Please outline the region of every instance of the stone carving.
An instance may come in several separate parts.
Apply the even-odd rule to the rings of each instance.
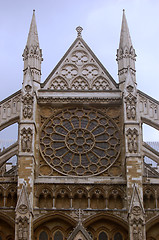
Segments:
[[[21,216],[18,220],[18,240],[27,240],[28,238],[28,220],[25,216],[25,218],[21,218]]]
[[[21,204],[18,209],[19,213],[23,214],[27,213],[28,209],[28,208],[25,204]]]
[[[22,57],[23,55],[23,60],[25,60],[29,57],[32,57],[33,54],[34,56],[35,54],[36,58],[40,59],[38,58],[42,59],[42,50],[38,47],[40,46],[31,46],[29,49],[28,46],[25,47]]]
[[[126,109],[127,120],[128,119],[133,119],[133,121],[136,117],[136,97],[135,97],[130,93],[129,95],[125,97]]]
[[[81,33],[83,29],[81,26],[78,26],[76,29],[78,37],[81,37]]]
[[[130,127],[127,131],[126,136],[127,134],[128,149],[130,153],[137,153],[138,149],[138,131],[134,128],[135,129],[130,129]]]
[[[139,206],[135,206],[132,208],[132,212],[135,216],[139,216],[141,213],[141,208]]]
[[[28,129],[24,128],[21,130],[21,137],[22,135],[21,140],[21,144],[22,152],[30,152],[32,148],[32,131],[29,127]]]
[[[89,79],[90,80],[91,80],[99,74],[99,71],[96,65],[92,64],[89,64],[85,65],[82,71],[82,75],[83,75]]]
[[[123,48],[125,49],[119,48],[117,51],[117,61],[123,58],[129,58],[127,57],[134,59],[132,60],[136,60],[136,56],[135,49],[131,46],[128,50],[128,47]]]
[[[61,72],[62,76],[63,76],[69,80],[73,78],[78,74],[78,70],[76,66],[72,64],[67,64],[63,66],[61,70]]]
[[[82,51],[76,51],[72,53],[71,61],[77,65],[77,66],[81,66],[88,61],[88,54],[86,52]]]
[[[31,88],[33,88],[29,85],[26,85],[25,88],[25,92],[27,92],[22,98],[23,106],[23,117],[26,118],[31,118],[33,113],[33,97],[29,92],[31,92]]]
[[[134,223],[133,228],[133,240],[140,240],[144,239],[143,234],[143,233],[140,223],[139,225],[135,225]]]
[[[87,81],[82,77],[78,77],[72,82],[71,87],[71,89],[74,90],[88,90],[89,89],[89,85]]]
[[[93,82],[92,86],[92,89],[95,90],[110,90],[111,88],[109,82],[103,77],[99,77]]]
[[[68,84],[65,79],[59,76],[60,77],[55,77],[57,78],[53,79],[49,88],[49,89],[60,90],[67,90],[68,88]]]

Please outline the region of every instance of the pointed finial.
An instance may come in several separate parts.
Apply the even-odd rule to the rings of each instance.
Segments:
[[[128,26],[125,14],[125,9],[123,9],[122,25],[121,30],[120,38],[119,49],[120,47],[123,48],[126,46],[129,47],[133,46],[132,45],[131,39]]]
[[[35,15],[35,10],[33,10],[32,20],[31,23],[29,32],[27,42],[27,46],[30,47],[31,45],[34,46],[38,46],[39,44],[38,35],[36,22]]]
[[[81,33],[83,29],[81,26],[78,26],[76,29],[77,33],[77,37],[81,37]]]

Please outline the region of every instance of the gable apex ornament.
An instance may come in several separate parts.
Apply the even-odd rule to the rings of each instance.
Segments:
[[[83,28],[80,26],[79,25],[76,29],[77,33],[77,37],[82,37],[81,33],[82,33]]]

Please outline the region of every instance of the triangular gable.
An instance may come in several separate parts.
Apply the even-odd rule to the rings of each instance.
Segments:
[[[127,76],[125,82],[125,87],[124,92],[125,90],[125,96],[128,92],[128,95],[130,93],[135,96],[136,94],[136,84],[134,82],[130,68],[129,66],[128,69]]]
[[[20,214],[24,214],[32,212],[31,211],[31,209],[28,196],[26,189],[26,183],[24,182],[19,196],[15,211],[17,212],[17,210]]]
[[[133,213],[135,215],[139,215],[136,213],[142,211],[142,215],[143,214],[145,213],[140,197],[136,186],[134,183],[133,191],[132,195],[131,202],[129,210],[129,214]]]
[[[62,90],[71,90],[75,91],[82,90],[104,91],[111,90],[116,90],[118,87],[118,85],[100,62],[92,51],[81,37],[77,37],[77,38],[73,43],[66,53],[50,74],[43,84],[40,86],[45,89]]]
[[[78,224],[71,234],[68,238],[68,240],[76,240],[80,239],[85,240],[92,240],[92,239],[91,237],[83,226],[81,222],[78,223]]]

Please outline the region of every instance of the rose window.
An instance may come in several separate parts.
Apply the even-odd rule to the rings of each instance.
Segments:
[[[104,171],[114,163],[118,157],[120,152],[120,137],[119,130],[117,126],[114,121],[107,116],[101,112],[91,108],[70,108],[63,110],[46,120],[43,125],[41,130],[40,141],[40,150],[43,157],[46,162],[55,170],[65,175],[80,176],[98,174]]]

